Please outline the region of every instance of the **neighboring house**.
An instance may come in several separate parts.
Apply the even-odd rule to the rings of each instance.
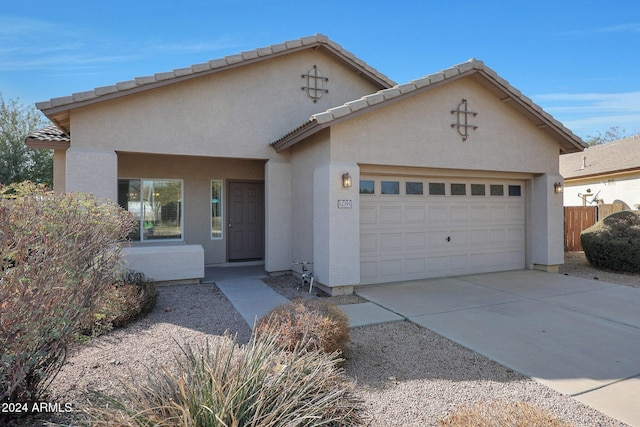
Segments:
[[[600,204],[622,204],[625,210],[637,209],[640,204],[640,134],[605,144],[596,145],[585,149],[582,153],[578,152],[560,156],[560,172],[564,179],[564,206],[596,206]]]
[[[553,270],[563,263],[562,195],[553,190],[560,181],[558,154],[582,151],[584,142],[477,59],[398,85],[323,35],[316,35],[168,72],[140,78],[36,104],[56,126],[27,137],[27,146],[54,148],[55,191],[80,191],[115,200],[134,213],[138,226],[125,253],[130,266],[160,281],[202,278],[205,266],[235,265],[244,262],[263,262],[268,273],[291,270],[293,261],[313,262],[315,281],[332,294],[351,293],[354,286],[432,277],[528,268]]]

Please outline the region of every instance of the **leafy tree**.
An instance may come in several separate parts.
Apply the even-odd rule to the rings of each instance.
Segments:
[[[53,182],[53,151],[40,149],[32,150],[27,148],[24,141],[29,133],[47,126],[48,122],[44,118],[33,106],[23,106],[18,99],[5,101],[0,94],[0,184],[9,184],[29,180],[39,183],[44,183],[51,186]]]
[[[586,142],[588,146],[592,146],[596,145],[603,144],[625,138],[632,135],[626,133],[625,129],[622,129],[618,126],[613,126],[603,134],[598,131],[598,136],[587,136]]]

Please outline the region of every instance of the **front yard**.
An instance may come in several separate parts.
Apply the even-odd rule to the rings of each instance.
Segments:
[[[486,402],[525,402],[539,407],[574,425],[623,426],[617,422],[567,396],[563,396],[528,378],[425,329],[408,322],[396,322],[351,329],[345,371],[348,377],[357,382],[357,390],[365,405],[370,426],[432,426],[461,406]],[[237,335],[239,342],[248,342],[251,331],[238,313],[215,285],[159,286],[159,298],[155,308],[150,314],[128,326],[96,339],[88,345],[74,349],[66,365],[52,386],[53,400],[81,405],[86,402],[88,389],[117,394],[120,389],[118,378],[145,378],[148,368],[155,369],[173,366],[179,343],[201,344],[207,341],[214,343],[227,331]],[[585,264],[584,254],[568,254],[562,274],[609,281],[629,286],[640,286],[640,276],[597,271]],[[288,298],[305,295],[307,291],[292,284],[285,293]],[[329,298],[341,304],[360,301],[358,297]],[[282,279],[276,289],[286,285]]]

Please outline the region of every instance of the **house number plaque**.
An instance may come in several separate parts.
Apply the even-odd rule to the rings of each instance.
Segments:
[[[338,200],[338,208],[341,209],[351,209],[352,207],[352,200]]]

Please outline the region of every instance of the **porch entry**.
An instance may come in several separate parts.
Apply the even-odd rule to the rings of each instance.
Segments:
[[[228,237],[228,245],[227,249],[228,259],[231,262],[258,260],[264,259],[265,216],[264,209],[264,182],[229,181],[228,186],[228,192],[229,196],[227,221]]]

